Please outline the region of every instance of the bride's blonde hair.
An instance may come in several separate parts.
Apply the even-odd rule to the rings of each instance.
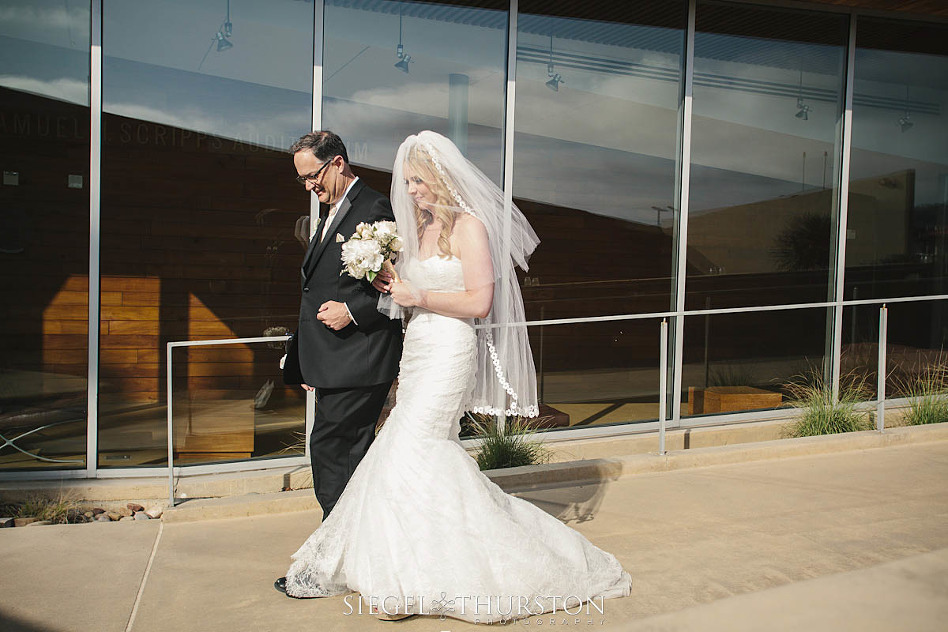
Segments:
[[[419,177],[434,195],[435,199],[430,210],[421,208],[416,205],[414,206],[419,246],[426,228],[436,220],[440,221],[442,226],[438,239],[439,257],[451,257],[450,237],[453,233],[458,211],[457,205],[444,182],[443,177],[435,169],[430,155],[420,146],[415,146],[409,150],[405,160],[406,170],[406,177]]]

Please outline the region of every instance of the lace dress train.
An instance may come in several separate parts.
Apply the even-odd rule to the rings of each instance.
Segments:
[[[287,593],[301,597],[330,596],[356,591],[390,611],[443,615],[475,622],[488,623],[577,606],[577,602],[630,595],[631,579],[614,556],[592,545],[586,538],[527,501],[508,495],[483,474],[458,441],[459,423],[469,397],[476,350],[473,320],[451,318],[417,309],[407,325],[396,405],[332,512],[295,554],[287,576]],[[460,260],[435,258],[417,263],[443,292],[463,287]]]

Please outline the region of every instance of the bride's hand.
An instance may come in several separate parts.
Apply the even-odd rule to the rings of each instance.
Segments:
[[[395,303],[403,307],[409,307],[420,306],[422,303],[422,293],[411,285],[411,284],[396,278],[391,285],[389,291],[391,296]]]

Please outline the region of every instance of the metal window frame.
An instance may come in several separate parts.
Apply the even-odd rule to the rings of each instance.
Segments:
[[[849,26],[849,37],[846,56],[845,87],[844,107],[843,111],[840,168],[836,203],[838,211],[837,223],[836,264],[835,282],[833,289],[835,300],[833,319],[832,352],[832,382],[833,402],[839,399],[843,317],[844,311],[846,251],[851,153],[855,59],[857,17],[851,14]]]
[[[85,478],[96,478],[98,468],[98,397],[100,306],[101,165],[102,143],[102,0],[92,0],[90,10],[90,133],[89,194],[90,198],[89,221],[89,248],[87,346],[87,413]]]
[[[325,11],[325,0],[314,0],[313,19],[313,79],[311,92],[312,96],[312,119],[311,123],[312,131],[320,130],[322,126],[323,111],[322,104],[322,91],[324,63],[324,53],[325,37],[324,33]],[[305,418],[305,455],[308,460],[310,456],[309,440],[314,424],[316,399],[314,391],[306,391]],[[310,228],[315,227],[319,216],[319,201],[316,193],[311,193],[310,202]]]

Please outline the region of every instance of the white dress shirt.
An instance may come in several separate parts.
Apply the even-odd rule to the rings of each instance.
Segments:
[[[320,238],[321,240],[326,238],[329,227],[340,207],[345,200],[352,187],[359,178],[357,175],[350,183],[337,203],[331,208],[329,213],[324,222]],[[343,303],[352,323],[358,326],[358,324],[351,312],[346,303]]]

